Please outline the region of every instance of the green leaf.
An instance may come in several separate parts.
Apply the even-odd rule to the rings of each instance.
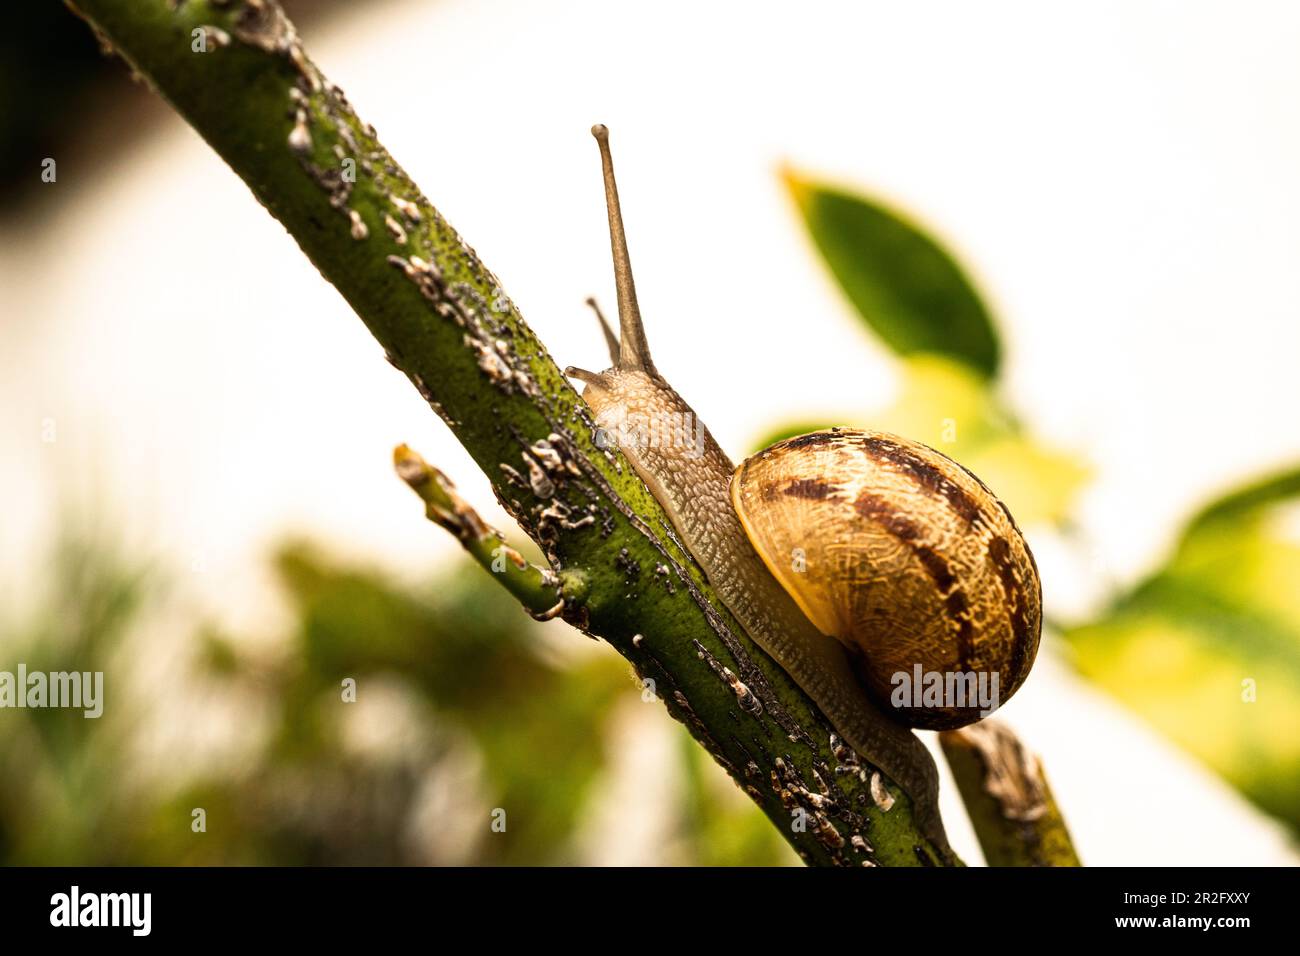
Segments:
[[[1300,830],[1300,741],[1293,729],[1300,724],[1300,647],[1294,626],[1269,612],[1210,593],[1188,582],[1163,577],[1149,582],[1112,612],[1096,622],[1066,632],[1079,670],[1172,740],[1214,769],[1262,808]]]
[[[875,202],[807,180],[788,170],[783,177],[816,244],[839,283],[866,323],[896,354],[937,353],[959,360],[990,380],[998,374],[1001,347],[991,316],[966,272],[940,244],[915,223]]]
[[[1287,528],[1282,508],[1300,496],[1300,469],[1291,469],[1247,484],[1210,502],[1191,518],[1169,562],[1115,602],[1099,619],[1068,631],[1078,668],[1228,779],[1261,806],[1300,830],[1300,741],[1293,729],[1300,724],[1300,597],[1294,585],[1300,578],[1300,546]]]
[[[1203,507],[1188,523],[1181,540],[1185,547],[1204,533],[1221,528],[1227,525],[1253,521],[1269,508],[1285,503],[1288,499],[1300,497],[1300,467],[1295,467],[1256,481],[1227,493]]]

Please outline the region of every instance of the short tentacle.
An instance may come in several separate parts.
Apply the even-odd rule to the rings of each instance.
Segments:
[[[594,297],[588,297],[586,303],[594,312],[602,330],[609,352],[612,365],[618,367],[620,359],[620,346],[618,337],[609,324]]]
[[[577,379],[589,385],[604,386],[606,383],[604,378],[601,374],[577,367],[571,366],[567,366],[564,371],[566,376]]]

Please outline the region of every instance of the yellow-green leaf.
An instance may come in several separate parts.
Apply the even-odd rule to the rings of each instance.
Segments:
[[[1192,517],[1168,563],[1120,599],[1097,621],[1068,631],[1081,670],[1225,776],[1257,804],[1300,828],[1300,676],[1300,544],[1278,516],[1300,493],[1300,471],[1292,470],[1248,484],[1211,502]]]

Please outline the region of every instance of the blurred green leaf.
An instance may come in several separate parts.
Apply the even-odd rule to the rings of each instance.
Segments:
[[[102,717],[87,720],[77,708],[42,708],[4,711],[0,741],[0,862],[22,865],[101,865],[116,861],[137,836],[131,814],[136,801],[130,777],[121,771],[121,753],[140,716],[139,698],[117,693],[131,656],[130,637],[143,611],[153,609],[166,588],[156,569],[124,554],[112,530],[78,522],[62,529],[51,544],[48,562],[48,587],[31,619],[18,620],[5,613],[0,618],[0,645],[8,670],[22,662],[32,671],[101,671],[105,673]]]
[[[1270,614],[1300,634],[1300,469],[1289,469],[1245,485],[1210,502],[1189,521],[1164,572],[1242,606]]]
[[[800,860],[772,826],[770,820],[727,777],[713,772],[712,761],[683,728],[678,733],[678,745],[683,773],[683,789],[676,820],[678,833],[694,865],[724,867],[798,865]]]
[[[1253,482],[1225,494],[1205,506],[1188,522],[1181,539],[1180,550],[1194,544],[1198,537],[1229,525],[1258,520],[1265,516],[1269,509],[1295,498],[1300,498],[1300,467],[1283,470],[1276,474]]]
[[[787,169],[783,177],[822,256],[861,317],[894,352],[904,356],[920,353],[943,354],[964,363],[988,380],[997,377],[1001,347],[989,312],[963,267],[925,230],[879,203],[811,181]]]
[[[1079,494],[1092,473],[1086,464],[1070,453],[1052,448],[1020,435],[1006,435],[993,439],[966,455],[958,450],[949,451],[942,445],[938,446],[978,475],[1008,507],[1022,527],[1050,523],[1059,525],[1066,522]]]
[[[1284,508],[1300,495],[1300,471],[1291,470],[1248,484],[1209,503],[1190,519],[1168,563],[1118,599],[1097,620],[1067,631],[1079,669],[1225,777],[1260,806],[1300,830],[1300,677],[1300,543],[1282,519]]]
[[[273,769],[285,758],[333,762],[341,725],[319,728],[307,701],[329,699],[329,712],[347,719],[348,707],[333,707],[341,677],[352,676],[363,686],[384,674],[406,685],[433,715],[467,733],[477,749],[489,806],[483,807],[475,863],[524,865],[566,862],[565,854],[582,816],[589,788],[605,764],[604,727],[611,707],[619,697],[634,692],[623,663],[610,654],[563,664],[545,659],[543,627],[530,620],[481,569],[465,562],[418,592],[397,585],[384,575],[330,559],[306,543],[282,548],[277,564],[299,615],[298,647],[294,656],[304,669],[281,694],[285,701],[282,751],[269,762]],[[489,831],[490,808],[508,809],[508,826],[503,833]]]
[[[414,584],[330,555],[306,541],[288,542],[275,553],[275,565],[293,616],[281,634],[234,635],[200,624],[193,635],[192,670],[168,674],[201,699],[216,726],[235,717],[233,752],[196,745],[203,755],[185,767],[161,766],[146,756],[159,734],[153,696],[142,696],[125,668],[148,644],[135,644],[161,606],[159,572],[130,561],[104,538],[63,538],[52,554],[49,594],[28,622],[0,613],[0,648],[42,669],[104,669],[115,690],[101,720],[64,709],[28,709],[7,714],[0,747],[0,863],[99,865],[251,865],[456,863],[530,865],[580,862],[588,848],[584,828],[609,768],[611,712],[623,701],[640,701],[641,690],[621,658],[565,632],[564,624],[536,624],[479,568],[464,561]],[[785,861],[792,855],[768,820],[681,728],[690,785],[661,811],[681,825],[664,862]],[[356,679],[357,703],[341,700],[341,680]],[[191,830],[193,809],[205,809],[208,833]],[[504,832],[491,829],[495,807],[507,812]]]

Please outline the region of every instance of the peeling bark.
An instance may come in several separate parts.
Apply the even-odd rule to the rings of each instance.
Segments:
[[[1077,866],[1081,865],[1037,757],[1025,747],[1006,724],[994,719],[986,719],[968,727],[940,734],[941,744],[957,783],[989,866]]]

